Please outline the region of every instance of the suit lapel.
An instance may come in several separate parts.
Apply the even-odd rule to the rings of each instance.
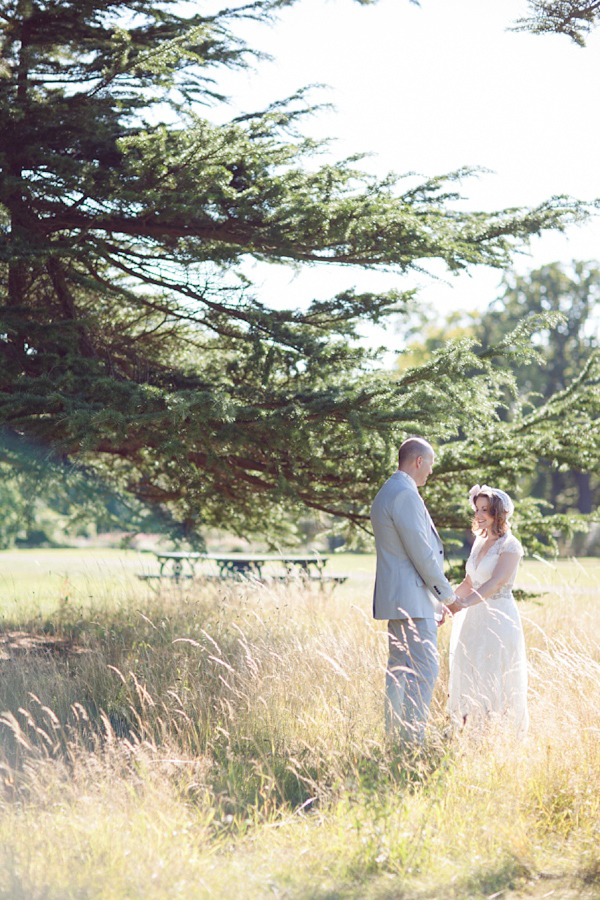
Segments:
[[[442,543],[441,538],[434,523],[428,510],[423,500],[422,501],[432,530],[440,543]]]
[[[408,489],[414,489],[422,503],[426,513],[426,515],[432,530],[440,544],[443,546],[443,543],[424,501],[416,485],[412,479],[407,480],[412,481],[412,485],[410,484],[408,485]]]

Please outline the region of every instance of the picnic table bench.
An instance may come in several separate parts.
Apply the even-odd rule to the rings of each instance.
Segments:
[[[154,553],[160,565],[159,574],[155,576],[144,575],[139,577],[146,579],[151,577],[172,578],[177,582],[183,578],[197,578],[196,565],[203,561],[212,561],[217,565],[219,572],[218,577],[222,579],[252,577],[261,580],[265,577],[277,580],[289,580],[298,576],[314,581],[334,581],[340,584],[346,580],[345,576],[326,576],[323,572],[328,559],[316,554],[305,555],[291,554],[245,554],[205,553],[178,551],[166,551]],[[285,574],[264,576],[262,570],[265,565],[274,563],[284,566]],[[316,575],[311,571],[316,569]]]

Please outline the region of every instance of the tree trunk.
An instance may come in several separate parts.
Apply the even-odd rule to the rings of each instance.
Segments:
[[[575,478],[579,490],[578,507],[580,513],[585,514],[591,513],[593,509],[593,497],[590,482],[590,474],[582,472],[574,472]]]

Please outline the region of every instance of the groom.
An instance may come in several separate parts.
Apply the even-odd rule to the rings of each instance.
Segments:
[[[435,455],[432,446],[422,438],[411,437],[400,446],[398,470],[382,485],[372,504],[371,519],[376,543],[377,561],[373,611],[375,619],[388,619],[389,656],[386,675],[386,731],[407,741],[422,744],[435,683],[439,670],[437,647],[437,618],[443,621],[446,603],[453,597],[453,590],[443,571],[443,545],[418,490],[425,484],[433,469]]]

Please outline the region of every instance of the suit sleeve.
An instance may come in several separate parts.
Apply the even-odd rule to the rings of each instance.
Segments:
[[[419,495],[409,490],[404,490],[397,495],[392,511],[392,520],[407,555],[425,584],[438,600],[444,602],[451,598],[453,590],[443,571],[443,555],[430,545],[431,527],[426,514],[424,505]]]

